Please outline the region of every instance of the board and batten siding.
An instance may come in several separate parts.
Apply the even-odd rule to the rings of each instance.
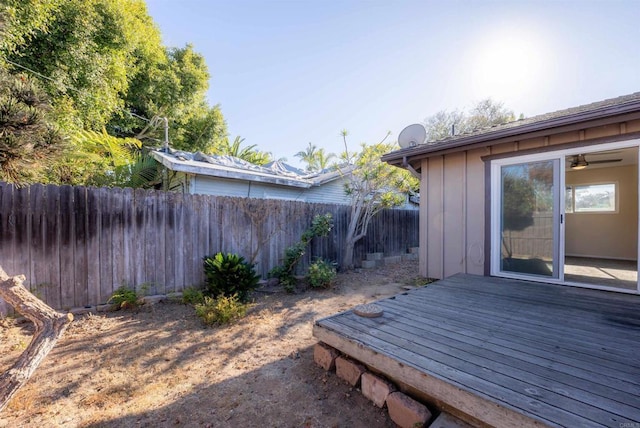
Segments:
[[[575,130],[549,135],[539,133],[531,138],[512,139],[499,141],[494,145],[445,154],[434,154],[421,160],[421,185],[420,190],[422,201],[420,208],[420,275],[433,278],[445,278],[457,273],[463,273],[483,275],[485,271],[485,261],[490,255],[485,243],[485,231],[487,188],[484,157],[501,154],[524,154],[533,150],[544,149],[548,146],[563,146],[579,144],[589,145],[598,144],[609,138],[640,132],[640,120],[632,120],[621,123]]]

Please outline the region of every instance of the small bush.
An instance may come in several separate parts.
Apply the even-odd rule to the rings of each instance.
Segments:
[[[204,295],[202,290],[195,287],[188,287],[183,290],[182,294],[182,298],[181,300],[183,304],[199,304],[204,302]]]
[[[229,297],[236,295],[241,302],[246,302],[249,296],[249,292],[257,288],[258,282],[260,278],[256,273],[253,265],[245,261],[245,259],[239,255],[230,253],[224,254],[220,252],[212,256],[204,257],[204,268],[206,279],[206,294],[212,297],[224,296]]]
[[[123,285],[114,291],[114,292],[110,298],[107,302],[115,305],[119,309],[124,309],[131,308],[139,306],[139,297],[136,291],[127,287]]]
[[[329,263],[323,260],[319,259],[310,265],[307,277],[310,285],[315,288],[328,288],[334,281],[337,275],[336,269]]]
[[[245,316],[247,309],[247,305],[241,302],[237,295],[227,296],[221,296],[214,298],[207,296],[204,297],[204,302],[195,305],[196,315],[201,318],[205,325],[219,325],[229,323]]]
[[[272,268],[268,275],[273,278],[277,278],[284,287],[287,292],[293,292],[295,288],[296,280],[294,275],[296,266],[305,253],[307,247],[313,238],[318,237],[326,237],[333,228],[333,219],[331,213],[321,215],[316,215],[312,221],[311,227],[303,233],[299,242],[287,248],[285,252],[285,256],[282,265]]]

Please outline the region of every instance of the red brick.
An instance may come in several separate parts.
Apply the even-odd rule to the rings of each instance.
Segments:
[[[389,416],[400,428],[412,428],[424,426],[432,417],[431,413],[426,406],[406,395],[401,392],[394,392],[389,394],[386,400]]]
[[[363,395],[374,403],[378,407],[382,408],[384,405],[388,395],[392,392],[396,390],[394,385],[384,379],[369,373],[364,373],[361,377],[361,388]]]
[[[346,381],[352,386],[356,387],[360,382],[361,375],[366,372],[366,368],[362,365],[348,359],[344,357],[338,357],[335,362],[336,366],[336,372],[337,376]]]
[[[314,348],[314,360],[317,365],[328,371],[335,369],[335,361],[339,354],[338,351],[331,347],[322,343],[317,343]]]

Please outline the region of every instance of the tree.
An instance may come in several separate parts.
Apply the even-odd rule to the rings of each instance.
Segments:
[[[0,179],[9,182],[20,184],[24,184],[37,181],[42,179],[47,165],[60,155],[64,147],[64,141],[60,133],[50,119],[51,106],[47,96],[32,80],[25,76],[13,76],[0,69]]]
[[[371,145],[362,144],[360,152],[354,155],[353,162],[349,167],[354,169],[349,173],[345,167],[340,168],[344,173],[346,179],[345,188],[346,193],[351,197],[351,206],[349,222],[345,239],[345,248],[342,261],[342,269],[353,269],[353,255],[355,244],[366,235],[370,221],[381,210],[401,205],[406,199],[406,195],[409,190],[418,189],[418,181],[405,170],[383,163],[380,159],[382,155],[398,148],[396,144],[384,143],[384,140],[377,144]],[[346,134],[343,135],[346,143]]]
[[[244,138],[237,136],[232,144],[226,139],[216,154],[232,156],[257,165],[263,165],[273,160],[271,153],[257,150],[257,144],[242,147],[242,143],[244,142]]]
[[[312,171],[316,154],[317,149],[316,145],[309,142],[307,147],[305,150],[297,152],[294,156],[298,158],[303,162],[307,164],[306,171]]]
[[[84,131],[106,132],[117,137],[139,137],[147,147],[160,145],[164,139],[164,130],[154,118],[168,117],[171,144],[178,149],[214,153],[227,137],[227,127],[219,105],[210,106],[206,99],[210,76],[203,57],[190,46],[169,49],[162,44],[160,32],[149,15],[144,2],[139,0],[7,0],[0,3],[0,67],[11,73],[27,72],[48,95],[50,102],[49,119],[65,134],[75,136]],[[75,180],[85,175],[83,171],[72,172],[67,178]],[[96,146],[75,144],[78,151]],[[65,167],[83,164],[69,159]],[[87,156],[96,154],[88,151]]]
[[[317,148],[317,146],[309,142],[306,150],[297,152],[294,156],[300,158],[300,160],[307,164],[306,171],[313,172],[321,171],[329,167],[331,159],[335,158],[335,154],[326,152],[324,148]]]
[[[456,135],[472,132],[479,129],[508,122],[515,120],[515,116],[512,110],[505,108],[503,103],[497,102],[490,99],[485,99],[480,101],[471,108],[468,113],[460,110],[449,111],[443,110],[425,119],[424,125],[427,131],[427,141],[436,141]]]

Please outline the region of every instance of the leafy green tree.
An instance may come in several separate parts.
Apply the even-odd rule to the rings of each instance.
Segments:
[[[43,178],[47,165],[59,156],[64,147],[64,141],[61,134],[55,125],[51,123],[50,116],[51,106],[47,96],[32,80],[25,76],[13,76],[0,68],[0,180],[20,184],[35,182]]]
[[[353,269],[353,256],[355,244],[366,235],[370,221],[381,210],[398,206],[405,202],[407,193],[418,188],[420,183],[405,170],[383,163],[380,159],[382,155],[398,148],[397,144],[384,143],[384,141],[373,145],[362,144],[361,151],[353,156],[353,169],[350,173],[344,168],[344,174],[346,178],[345,191],[351,198],[351,206],[349,222],[345,239],[345,248],[342,260],[342,269]]]
[[[505,108],[503,103],[497,102],[490,99],[484,99],[477,103],[467,112],[459,110],[449,111],[443,110],[425,119],[424,125],[427,131],[427,141],[435,141],[457,135],[474,131],[478,129],[508,122],[515,120],[515,116],[512,110]]]
[[[162,145],[164,130],[160,120],[143,120],[168,117],[171,144],[176,148],[192,151],[214,152],[227,138],[226,123],[219,106],[209,106],[206,99],[210,76],[203,57],[190,46],[168,49],[162,44],[160,32],[148,13],[143,0],[4,0],[0,5],[0,67],[13,73],[26,71],[49,95],[51,107],[48,118],[66,134],[76,136],[84,130],[100,132],[105,128],[111,136],[124,137],[135,136],[149,146]],[[91,183],[82,163],[70,156],[63,169],[50,172],[50,178],[76,182],[84,177]],[[76,150],[98,150],[84,153],[88,158],[101,152],[97,145],[74,143]],[[114,172],[107,168],[103,173],[109,176]],[[74,165],[81,169],[74,172],[70,170]]]

